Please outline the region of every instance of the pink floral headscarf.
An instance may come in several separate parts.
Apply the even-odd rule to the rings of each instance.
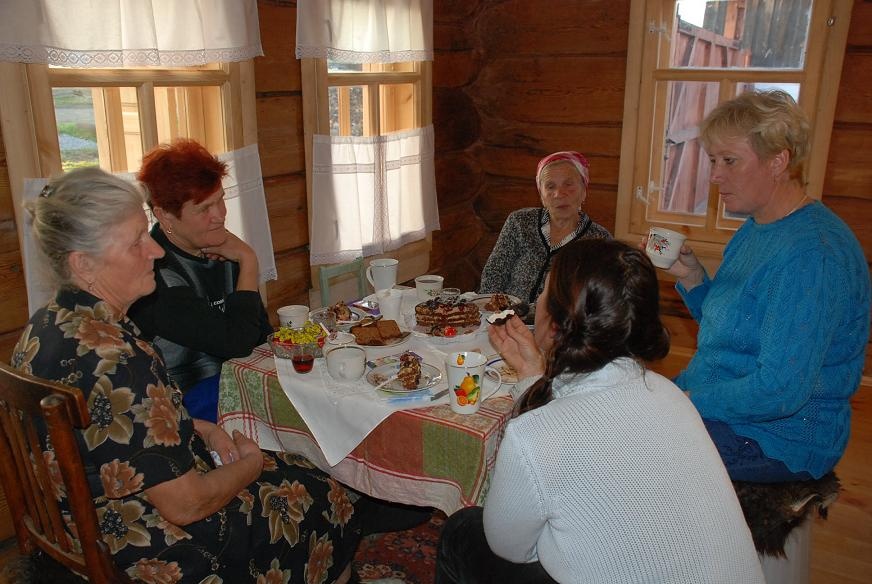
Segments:
[[[541,193],[541,174],[545,167],[555,162],[568,161],[576,168],[580,175],[586,190],[589,184],[589,162],[583,155],[575,151],[560,151],[548,155],[540,160],[537,167],[536,176],[536,182],[537,188]]]

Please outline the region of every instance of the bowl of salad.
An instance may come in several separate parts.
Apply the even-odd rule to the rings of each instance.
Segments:
[[[299,328],[281,327],[272,334],[268,339],[269,343],[276,357],[291,359],[294,345],[315,345],[315,358],[323,356],[323,348],[327,335],[323,328],[319,325],[311,321],[307,321],[303,327]]]

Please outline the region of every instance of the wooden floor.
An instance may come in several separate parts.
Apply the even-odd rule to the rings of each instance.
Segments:
[[[810,584],[866,584],[872,581],[872,387],[865,387],[858,391],[852,403],[854,413],[851,438],[845,455],[836,469],[843,489],[838,500],[831,506],[828,519],[816,519],[812,529],[811,572]],[[0,584],[20,584],[5,577],[2,568],[11,558],[17,557],[17,549],[12,540],[0,543]]]

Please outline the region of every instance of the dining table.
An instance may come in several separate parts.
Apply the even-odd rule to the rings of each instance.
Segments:
[[[382,500],[440,509],[448,515],[466,506],[483,504],[490,483],[498,448],[512,411],[511,383],[501,383],[486,374],[482,392],[485,396],[477,413],[469,415],[453,412],[447,400],[444,359],[453,351],[475,351],[484,354],[493,365],[501,360],[489,342],[485,323],[452,339],[413,332],[397,345],[385,347],[366,347],[367,370],[394,359],[400,352],[413,351],[429,364],[440,369],[442,379],[429,390],[432,395],[443,396],[433,400],[382,399],[366,376],[353,383],[339,383],[332,379],[322,358],[315,359],[314,370],[303,375],[295,372],[288,359],[276,357],[268,344],[257,346],[250,355],[225,361],[220,378],[218,423],[227,431],[237,430],[256,441],[262,449],[281,453],[290,462],[314,465],[350,487]],[[401,328],[407,331],[414,328],[415,289],[403,291]]]

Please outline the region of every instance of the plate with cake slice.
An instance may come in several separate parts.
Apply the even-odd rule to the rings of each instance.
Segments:
[[[349,306],[341,301],[333,305],[315,310],[310,313],[310,319],[315,321],[322,320],[320,317],[329,313],[333,318],[325,321],[326,322],[334,321],[336,329],[347,332],[350,327],[355,325],[370,314],[358,306]],[[328,323],[328,328],[331,328]]]
[[[366,376],[367,381],[375,387],[387,382],[379,387],[379,391],[395,394],[406,394],[426,390],[438,384],[442,378],[442,372],[436,367],[421,361],[417,355],[407,352],[400,356],[399,362],[384,364],[376,367],[369,371]]]
[[[471,297],[470,302],[477,305],[482,313],[487,313],[498,312],[509,309],[520,303],[520,299],[510,294],[498,293],[482,294]]]

